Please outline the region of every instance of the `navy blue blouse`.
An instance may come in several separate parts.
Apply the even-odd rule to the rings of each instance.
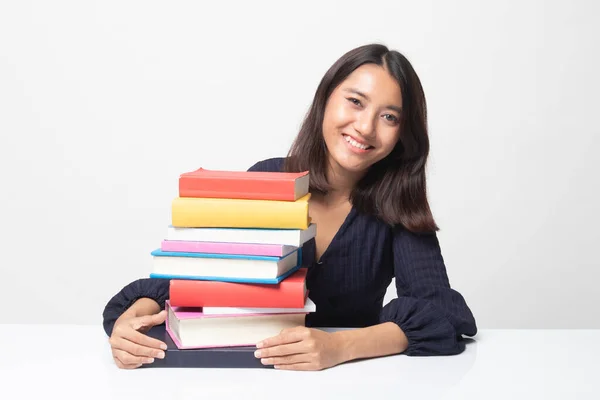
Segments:
[[[315,239],[310,240],[303,245],[303,266],[308,268],[307,285],[310,297],[316,305],[317,311],[306,316],[306,327],[364,327],[386,322],[396,323],[407,336],[409,345],[404,354],[412,356],[443,355],[458,354],[464,350],[463,335],[474,336],[477,332],[476,322],[462,295],[450,287],[445,266],[436,234],[414,234],[401,227],[391,227],[375,217],[358,213],[353,207],[317,263],[315,259]],[[103,315],[105,332],[110,336],[115,321],[133,302],[142,297],[153,298],[164,310],[164,304],[169,296],[169,280],[145,278],[129,283],[107,303]],[[254,171],[282,171],[284,158],[271,158],[257,163],[248,170]],[[394,276],[398,297],[383,306],[383,299]]]

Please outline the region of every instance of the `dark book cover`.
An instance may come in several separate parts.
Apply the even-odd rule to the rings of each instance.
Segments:
[[[146,334],[152,337],[160,340],[167,344],[167,348],[164,359],[155,358],[154,362],[150,364],[144,364],[139,368],[272,368],[272,366],[266,366],[262,364],[260,360],[254,356],[255,346],[190,349],[178,349],[165,329],[165,324],[161,325],[152,327]]]

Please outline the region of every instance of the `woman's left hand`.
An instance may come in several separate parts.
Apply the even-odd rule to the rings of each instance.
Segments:
[[[295,328],[284,329],[279,335],[266,339],[258,343],[255,355],[264,365],[274,365],[275,369],[298,370],[319,370],[329,368],[345,361],[343,353],[344,346],[339,335],[318,330],[300,326]]]

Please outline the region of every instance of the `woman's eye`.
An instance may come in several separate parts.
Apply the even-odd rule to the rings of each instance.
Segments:
[[[348,100],[354,104],[360,106],[361,104],[359,100],[355,98],[350,98],[352,97],[346,99]]]
[[[384,117],[385,118],[389,121],[394,123],[398,122],[398,118],[397,118],[393,115],[389,114],[385,114]]]

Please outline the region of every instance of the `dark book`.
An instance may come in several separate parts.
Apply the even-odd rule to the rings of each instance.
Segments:
[[[260,360],[254,356],[255,346],[233,347],[207,348],[197,349],[178,349],[165,329],[165,324],[160,325],[153,327],[146,333],[147,335],[160,340],[167,344],[167,348],[164,359],[155,358],[154,362],[150,364],[144,364],[139,368],[274,368],[271,366],[266,366],[262,364]]]

